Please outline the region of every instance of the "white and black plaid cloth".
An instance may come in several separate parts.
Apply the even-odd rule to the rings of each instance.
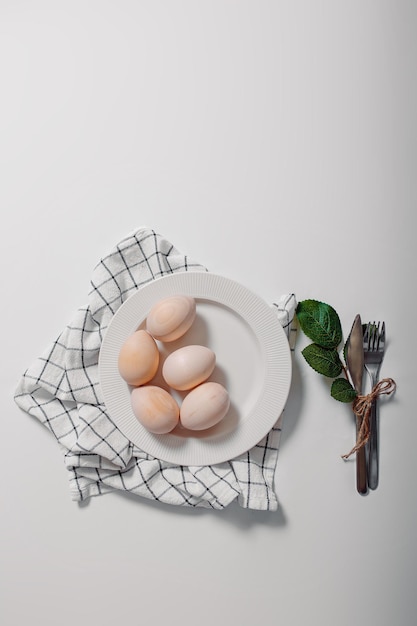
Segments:
[[[106,411],[99,383],[98,359],[102,338],[112,317],[125,300],[139,288],[158,277],[176,272],[208,270],[178,251],[169,241],[148,228],[140,228],[123,239],[94,269],[87,305],[79,308],[71,322],[45,352],[31,364],[18,383],[15,395],[16,402],[23,410],[40,420],[54,435],[63,453],[68,472],[72,499],[79,501],[116,490],[121,490],[174,505],[222,509],[235,499],[244,507],[263,510],[276,510],[278,505],[274,487],[274,479],[281,429],[281,416],[277,416],[277,422],[267,436],[249,451],[230,461],[210,466],[181,466],[159,460],[139,449],[120,432]],[[296,298],[291,294],[282,297],[273,306],[290,339]]]

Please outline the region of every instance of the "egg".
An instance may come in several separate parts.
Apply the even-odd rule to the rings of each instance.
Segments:
[[[185,397],[181,405],[180,412],[180,421],[183,427],[192,430],[203,430],[211,427],[217,424],[224,418],[228,411],[230,406],[230,398],[226,389],[220,384],[216,382],[206,382],[191,390]]]
[[[181,295],[166,298],[157,302],[151,309],[146,320],[146,329],[154,338],[163,342],[171,342],[183,336],[193,324],[196,314],[196,303],[193,297]]]
[[[120,350],[118,360],[118,366],[119,372],[122,377],[129,385],[136,386],[142,385],[150,381],[156,374],[159,364],[159,351],[155,339],[145,330],[137,330],[127,338]]]
[[[161,387],[150,385],[146,385],[141,387],[137,387],[131,391],[131,404],[133,412],[140,423],[149,431],[155,434],[165,434],[171,431],[178,424],[179,418],[179,407],[177,403],[170,393]]]
[[[187,345],[174,351],[170,354],[166,358],[162,368],[162,375],[166,383],[174,389],[182,391],[190,389],[205,381],[213,372],[216,362],[216,358],[215,353],[206,346],[196,345]]]

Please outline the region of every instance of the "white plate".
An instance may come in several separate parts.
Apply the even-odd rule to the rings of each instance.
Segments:
[[[140,449],[159,459],[183,465],[207,465],[230,460],[247,451],[261,440],[273,426],[282,412],[288,396],[291,379],[291,361],[288,340],[272,308],[262,299],[241,285],[227,278],[211,273],[190,271],[168,275],[153,281],[138,290],[120,307],[111,321],[103,340],[99,357],[100,380],[106,406],[110,416],[122,433]],[[192,328],[180,339],[169,344],[158,343],[161,351],[161,364],[168,353],[183,345],[192,344],[206,345],[216,353],[216,367],[210,379],[222,383],[230,393],[231,405],[228,414],[219,424],[205,431],[187,431],[179,427],[166,435],[155,435],[146,430],[134,416],[130,402],[130,388],[119,375],[117,364],[120,348],[129,335],[144,324],[149,311],[158,300],[177,294],[194,296],[197,306],[197,316]],[[158,371],[156,383],[165,386]],[[180,392],[172,392],[176,399],[181,402]]]

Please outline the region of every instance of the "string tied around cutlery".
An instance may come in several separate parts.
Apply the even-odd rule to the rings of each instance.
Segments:
[[[342,456],[345,461],[353,454],[363,447],[367,442],[371,434],[370,423],[370,418],[372,403],[381,395],[389,395],[396,389],[396,382],[391,378],[385,378],[380,380],[367,395],[359,395],[354,399],[352,407],[354,413],[361,421],[361,425],[358,432],[356,444],[350,451]]]

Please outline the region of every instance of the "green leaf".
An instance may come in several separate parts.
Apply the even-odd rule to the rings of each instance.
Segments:
[[[334,308],[327,304],[316,300],[303,300],[298,304],[296,312],[298,320],[303,331],[313,342],[324,348],[336,348],[342,340],[342,330],[340,320],[338,315]]]
[[[315,343],[314,343],[307,346],[302,352],[302,354],[309,365],[317,372],[327,377],[335,378],[342,372],[342,365],[338,353],[334,348],[328,349],[321,346]]]
[[[333,381],[331,388],[331,396],[335,399],[342,402],[347,403],[352,402],[357,395],[357,392],[347,380],[343,378],[338,378]]]

